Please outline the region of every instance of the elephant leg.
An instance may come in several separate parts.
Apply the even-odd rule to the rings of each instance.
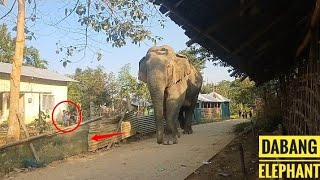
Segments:
[[[190,106],[187,107],[185,111],[185,122],[184,129],[183,133],[186,134],[191,134],[193,133],[192,126],[192,121],[194,110],[196,106],[197,99],[195,98],[194,98]]]
[[[183,106],[180,110],[179,114],[178,119],[180,126],[181,129],[184,129],[185,123],[185,118],[183,112],[184,114],[184,108]]]
[[[193,133],[192,126],[192,122],[193,108],[190,107],[186,109],[185,114],[186,115],[184,129],[183,133],[186,134],[191,134]]]
[[[178,121],[175,121],[175,128],[177,137],[180,138],[181,136],[179,132],[177,126],[178,128]]]
[[[166,105],[166,118],[167,116],[166,122],[165,133],[163,141],[164,146],[165,145],[169,145],[178,143],[177,137],[181,136],[180,135],[180,133],[178,131],[176,122],[178,118],[180,109],[181,109],[182,103],[185,96],[185,93],[180,94],[176,92],[172,92],[174,93],[169,93],[168,100],[167,98]]]
[[[178,117],[178,109],[179,109],[177,104],[176,103],[176,102],[169,101],[168,103],[168,107],[172,108],[171,109],[167,109],[167,116],[165,129],[164,134],[163,144],[167,145],[176,144],[177,142],[177,137],[179,133],[176,124],[176,120]]]

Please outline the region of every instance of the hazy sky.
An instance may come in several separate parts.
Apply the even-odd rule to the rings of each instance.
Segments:
[[[139,60],[143,57],[148,49],[152,45],[151,42],[147,42],[141,43],[141,46],[135,45],[128,42],[126,46],[119,48],[113,48],[104,41],[105,37],[103,34],[93,33],[90,37],[90,44],[97,49],[102,49],[103,57],[101,61],[97,61],[93,54],[89,49],[86,53],[86,55],[82,60],[83,53],[79,54],[72,59],[73,63],[64,68],[61,62],[62,56],[55,53],[57,48],[56,43],[59,41],[65,45],[70,45],[84,42],[84,35],[80,34],[84,32],[82,28],[77,21],[78,19],[77,15],[72,15],[65,21],[56,26],[52,25],[64,17],[64,13],[65,5],[69,5],[68,8],[72,8],[73,1],[49,0],[37,0],[37,7],[38,11],[37,15],[39,18],[35,24],[28,22],[31,31],[35,33],[36,40],[28,41],[27,44],[36,47],[40,52],[41,56],[49,62],[49,68],[63,74],[72,74],[76,68],[96,67],[97,65],[101,65],[105,68],[107,72],[113,71],[112,72],[117,73],[124,64],[130,63],[132,68],[132,75],[137,76]],[[150,28],[154,34],[163,38],[163,40],[158,42],[158,44],[166,44],[171,46],[177,51],[186,48],[186,42],[190,39],[184,35],[184,30],[182,29],[169,19],[165,23],[165,29],[161,28],[157,22],[157,17],[155,17],[153,21],[150,22]],[[228,68],[216,67],[207,62],[207,67],[204,71],[204,79],[210,82],[218,82],[225,79],[228,80],[232,80],[227,71]],[[10,30],[14,27],[16,11],[16,7],[11,15],[0,21],[0,23],[4,23],[8,25]],[[7,7],[0,7],[0,17],[4,15],[8,10],[13,0],[8,3]],[[27,10],[29,15],[32,8],[27,5]],[[11,35],[15,35],[14,31]],[[66,2],[71,2],[70,5]]]

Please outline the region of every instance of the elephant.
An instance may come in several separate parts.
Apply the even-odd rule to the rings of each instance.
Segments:
[[[188,58],[184,55],[176,53],[172,47],[168,45],[162,45],[160,46],[153,46],[148,50],[146,54],[139,62],[139,66],[138,79],[143,82],[147,83],[147,86],[150,93],[153,106],[156,126],[157,143],[166,145],[177,144],[180,136],[177,127],[178,118],[179,118],[180,126],[184,134],[193,134],[192,125],[192,119],[193,111],[196,106],[199,93],[203,82],[203,78],[201,74],[194,66],[190,64]],[[164,119],[166,123],[164,128]]]

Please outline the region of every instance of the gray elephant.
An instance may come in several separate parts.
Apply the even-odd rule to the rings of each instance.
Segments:
[[[146,83],[147,83],[154,109],[156,125],[157,143],[168,145],[177,143],[177,137],[180,137],[177,127],[177,120],[180,113],[180,117],[179,119],[181,128],[183,129],[183,133],[190,134],[193,132],[192,127],[192,119],[193,111],[196,105],[198,96],[202,85],[203,79],[201,73],[196,70],[189,62],[186,56],[180,54],[176,54],[172,47],[165,45],[161,46],[154,46],[149,49],[144,57],[139,61],[139,74],[138,79]],[[164,128],[163,120],[167,121]]]

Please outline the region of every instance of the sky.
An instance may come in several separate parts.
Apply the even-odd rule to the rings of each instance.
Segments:
[[[152,46],[152,42],[144,42],[139,46],[129,42],[124,46],[120,48],[113,48],[103,40],[105,38],[104,34],[92,32],[89,40],[91,46],[95,48],[93,51],[87,50],[85,57],[83,53],[78,54],[71,59],[73,63],[68,64],[65,69],[60,61],[63,57],[59,54],[56,54],[57,45],[55,44],[58,42],[64,45],[70,45],[84,42],[84,35],[78,33],[83,33],[84,31],[77,21],[78,17],[74,14],[69,17],[58,25],[54,26],[52,25],[54,24],[64,17],[64,11],[65,7],[72,8],[72,0],[68,1],[54,0],[37,0],[37,16],[39,19],[34,23],[27,19],[27,26],[35,35],[35,39],[26,42],[27,45],[36,47],[40,52],[41,56],[49,62],[49,66],[48,68],[62,74],[73,74],[76,68],[84,68],[89,67],[94,68],[99,65],[103,66],[107,72],[112,72],[117,73],[124,64],[131,63],[131,72],[133,76],[137,77],[139,60],[144,56],[148,49]],[[168,18],[165,18],[165,27],[162,29],[157,21],[160,17],[159,14],[149,22],[151,32],[155,35],[162,37],[163,39],[157,43],[158,45],[165,44],[172,46],[177,51],[184,49],[187,47],[185,43],[190,39],[184,34],[184,30],[178,26]],[[203,75],[206,82],[210,82],[216,83],[222,80],[232,80],[235,78],[229,77],[228,68],[216,67],[209,63],[207,63],[207,67],[204,71]],[[0,21],[0,23],[6,23],[11,30],[15,25],[17,10],[16,6],[10,15]],[[8,1],[8,5],[0,7],[0,18],[11,8],[11,4],[15,1]],[[103,55],[102,60],[97,61],[94,52],[100,48]],[[32,10],[33,4],[27,6],[27,17],[29,17]],[[15,36],[15,32],[11,32],[12,36]]]

